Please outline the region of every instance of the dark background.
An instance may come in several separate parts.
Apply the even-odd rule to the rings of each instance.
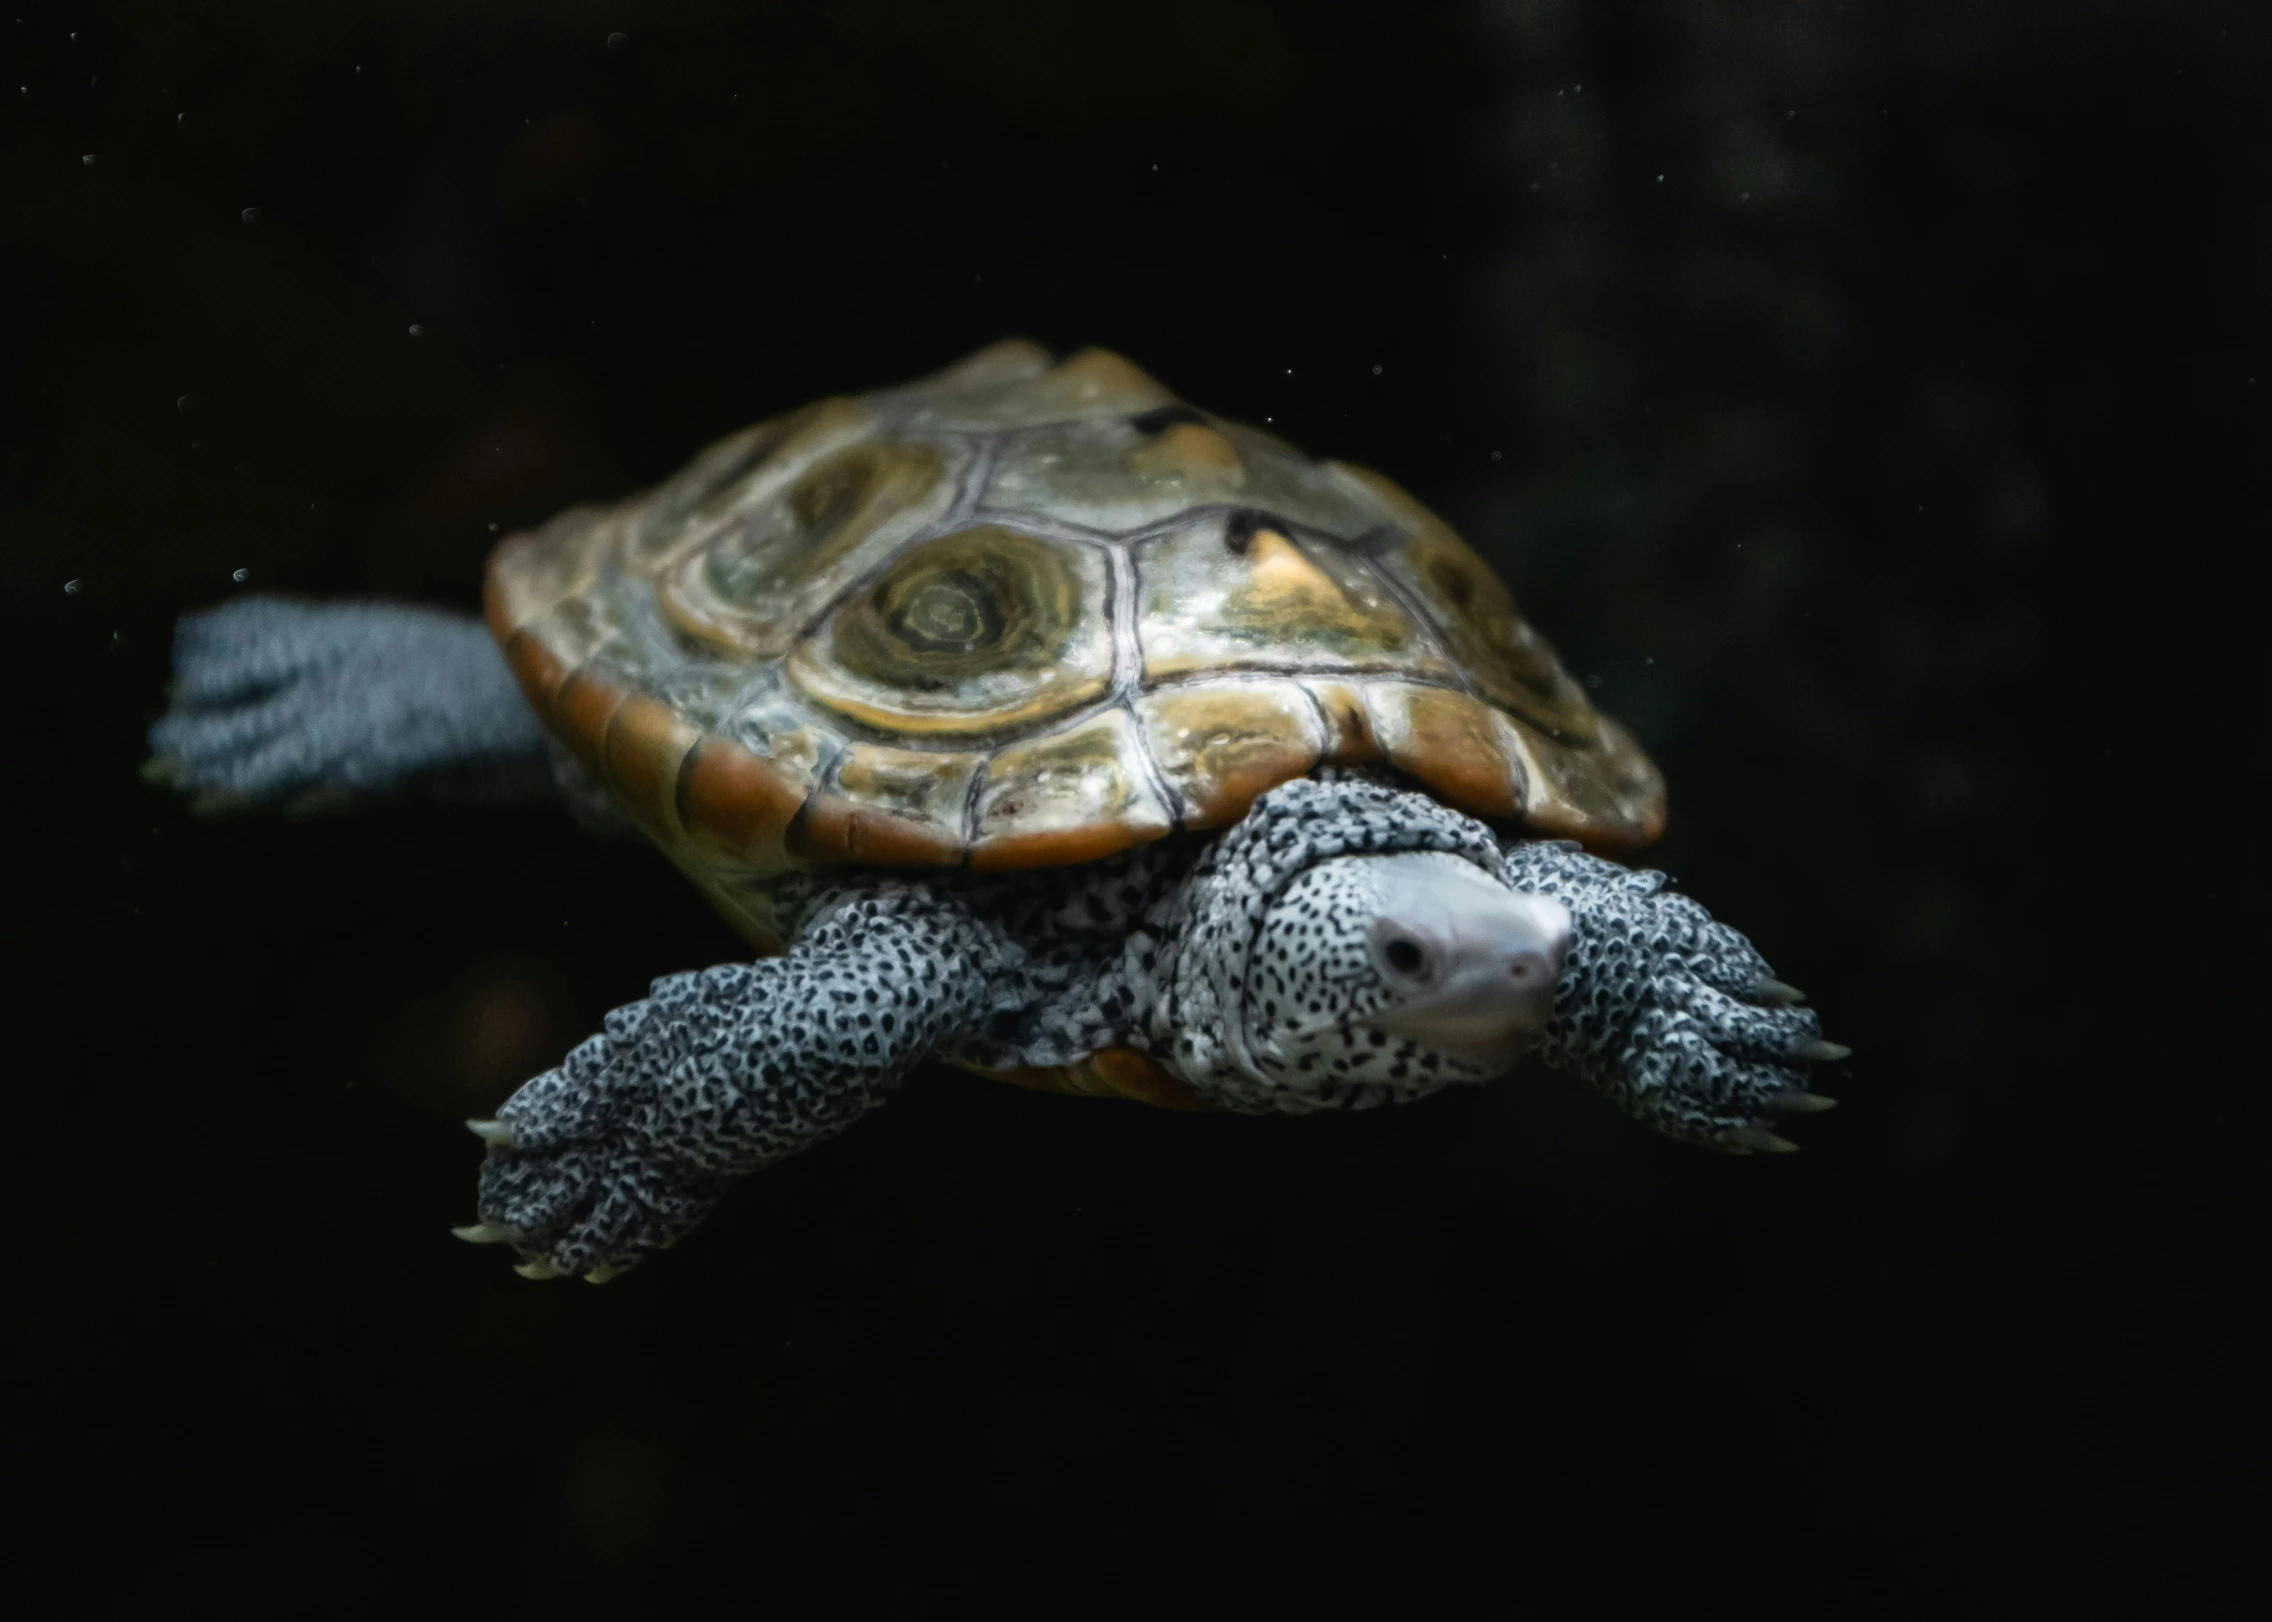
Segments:
[[[2254,4],[1959,3],[1049,4],[155,4],[15,7],[0,23],[0,581],[11,622],[8,1423],[15,1574],[55,1563],[87,1610],[209,1593],[246,1610],[398,1608],[494,1586],[548,1611],[879,1597],[1117,1610],[1478,1590],[1499,1610],[1583,1595],[1916,1616],[1998,1595],[2212,1613],[2261,1529],[2237,1481],[2253,1176],[2238,1096],[2259,1086],[2261,620],[2235,565],[2263,545],[2264,27]],[[1722,1159],[1657,1141],[1552,1073],[1348,1120],[1211,1120],[1021,1093],[932,1069],[856,1133],[762,1176],[691,1244],[609,1288],[525,1284],[445,1231],[469,1216],[478,1145],[460,1129],[659,975],[732,957],[738,945],[658,859],[535,810],[380,808],[352,817],[201,822],[134,779],[177,612],[250,588],[472,603],[490,535],[662,476],[717,433],[816,396],[906,378],[1009,332],[1121,349],[1206,406],[1386,470],[1460,525],[1673,782],[1673,830],[1655,857],[1808,990],[1855,1057],[1821,1083],[1846,1101],[1788,1161]]]

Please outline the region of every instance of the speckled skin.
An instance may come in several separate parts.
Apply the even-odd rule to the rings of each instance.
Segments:
[[[1394,999],[1363,950],[1363,926],[1379,903],[1369,856],[1432,851],[1568,905],[1575,929],[1542,1052],[1666,1135],[1720,1148],[1775,1147],[1764,1124],[1803,1103],[1814,1013],[1785,1005],[1753,946],[1650,872],[1630,872],[1559,842],[1517,841],[1424,796],[1351,772],[1278,786],[1223,836],[1184,836],[1088,866],[1015,875],[784,877],[779,905],[794,934],[788,955],[668,977],[504,1104],[478,1189],[483,1237],[510,1241],[531,1276],[613,1273],[682,1237],[738,1178],[853,1124],[931,1054],[994,1068],[1069,1063],[1107,1046],[1143,1049],[1220,1110],[1293,1113],[1401,1102],[1491,1074],[1369,1025]],[[434,610],[248,599],[181,622],[174,711],[152,729],[152,748],[177,787],[275,801],[329,786],[377,792],[444,771],[541,762],[544,744],[481,626]]]
[[[443,774],[539,792],[545,781],[546,736],[481,622],[467,616],[421,607],[376,603],[313,603],[254,594],[181,619],[176,628],[171,709],[150,731],[154,772],[203,797],[206,808],[294,799],[330,791],[377,793]]]
[[[1716,921],[1700,903],[1670,891],[1663,872],[1627,869],[1560,842],[1507,841],[1505,875],[1512,888],[1555,895],[1579,921],[1557,990],[1554,1016],[1538,1049],[1544,1061],[1583,1077],[1623,1110],[1672,1137],[1719,1148],[1776,1148],[1765,1132],[1776,1112],[1820,1107],[1806,1090],[1813,1060],[1844,1053],[1823,1043],[1815,1012],[1790,1005],[1769,966],[1745,936]]]
[[[926,1055],[993,1063],[1059,1063],[1100,1046],[1147,1049],[1211,1104],[1243,1113],[1298,1113],[1416,1099],[1450,1084],[1492,1077],[1369,1024],[1394,998],[1362,951],[1364,859],[1405,850],[1445,850],[1517,888],[1551,889],[1578,919],[1572,954],[1546,1040],[1549,1052],[1643,1121],[1685,1140],[1732,1148],[1804,1089],[1804,1051],[1820,1034],[1812,1012],[1751,1000],[1766,968],[1746,942],[1650,874],[1632,874],[1565,846],[1501,842],[1489,829],[1422,796],[1369,782],[1295,782],[1270,792],[1223,838],[1010,881],[955,875],[920,881],[871,877],[815,892],[795,944],[784,957],[670,977],[499,1111],[513,1141],[492,1147],[481,1181],[480,1215],[544,1271],[621,1270],[694,1224],[732,1180],[841,1130],[887,1096]],[[1292,1042],[1289,995],[1320,1006]]]
[[[1423,795],[1354,775],[1282,784],[1221,836],[1185,835],[1100,863],[1022,874],[785,876],[780,904],[794,943],[784,956],[667,977],[502,1107],[480,1183],[478,1238],[512,1243],[528,1276],[609,1276],[677,1240],[737,1178],[839,1131],[882,1100],[928,1054],[991,1066],[1064,1063],[1105,1047],[1144,1049],[1214,1106],[1249,1113],[1368,1107],[1487,1075],[1369,1025],[1394,998],[1351,944],[1368,915],[1366,858],[1416,851],[1442,852],[1515,889],[1552,893],[1570,910],[1575,930],[1542,1049],[1638,1118],[1678,1138],[1734,1150],[1782,1146],[1765,1129],[1779,1111],[1808,1107],[1806,1064],[1823,1052],[1812,1012],[1794,1007],[1749,944],[1651,873],[1631,872],[1561,843],[1514,840]],[[248,599],[182,624],[174,710],[151,733],[162,774],[184,789],[273,801],[324,786],[382,790],[440,770],[541,760],[542,744],[479,626],[425,610]]]
[[[916,1061],[1006,1012],[1018,985],[1015,950],[982,916],[925,886],[882,882],[839,896],[787,955],[658,979],[648,998],[618,1009],[558,1067],[525,1084],[498,1113],[513,1143],[492,1146],[479,1181],[482,1220],[509,1230],[522,1257],[544,1270],[583,1273],[602,1263],[621,1268],[670,1243],[701,1219],[732,1180],[835,1134],[886,1098]]]

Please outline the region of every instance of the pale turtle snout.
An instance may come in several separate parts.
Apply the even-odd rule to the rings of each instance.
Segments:
[[[1472,1063],[1510,1066],[1538,1039],[1550,1018],[1572,928],[1568,908],[1551,896],[1513,891],[1470,863],[1449,854],[1419,853],[1380,858],[1383,904],[1370,929],[1369,944],[1376,965],[1397,999],[1368,1023]]]

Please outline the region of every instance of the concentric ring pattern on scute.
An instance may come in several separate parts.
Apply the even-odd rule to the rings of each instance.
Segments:
[[[1386,761],[1459,808],[1615,849],[1645,843],[1662,822],[1662,785],[1632,739],[1593,709],[1487,567],[1435,516],[1378,474],[1306,458],[1278,439],[1189,408],[1124,359],[1091,349],[1056,364],[1037,346],[1011,341],[907,388],[824,402],[719,441],[662,486],[612,508],[579,508],[498,547],[488,575],[489,618],[539,712],[661,845],[716,892],[793,867],[839,861],[1015,867],[1094,859],[1171,831],[1228,824],[1264,789],[1328,762]]]

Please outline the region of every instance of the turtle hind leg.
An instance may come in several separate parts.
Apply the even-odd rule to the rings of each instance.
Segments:
[[[254,595],[184,618],[177,625],[169,712],[152,727],[145,775],[189,793],[201,811],[277,802],[305,804],[421,783],[449,797],[502,798],[545,792],[550,781],[541,729],[483,624],[473,616],[392,604],[317,604]]]

